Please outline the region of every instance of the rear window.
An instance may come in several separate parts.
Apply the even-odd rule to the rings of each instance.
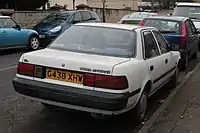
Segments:
[[[145,26],[155,27],[161,31],[159,32],[166,33],[173,33],[180,34],[181,30],[180,23],[179,21],[168,20],[158,19],[145,19],[143,23],[144,27]]]
[[[200,6],[177,6],[172,14],[172,15],[177,16],[182,16],[187,17],[200,19]]]
[[[131,56],[134,56],[135,52],[134,45],[135,47],[135,32],[133,31],[119,29],[111,28],[96,27],[88,26],[72,26],[62,34],[50,45],[49,44],[49,48],[53,49],[64,50],[74,52],[102,55],[108,56],[123,57],[127,58]]]
[[[122,22],[120,23],[125,24],[140,24],[138,23],[142,20],[122,20]]]

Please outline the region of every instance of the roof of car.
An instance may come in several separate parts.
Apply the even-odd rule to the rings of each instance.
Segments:
[[[102,27],[111,28],[115,28],[127,30],[132,30],[140,28],[145,28],[142,26],[127,24],[122,24],[108,23],[79,23],[74,25],[83,26],[89,26]],[[147,26],[146,28],[148,28]],[[149,28],[151,28],[150,26]]]
[[[63,11],[60,13],[73,13],[81,11],[93,12],[89,10],[69,10],[67,11]]]
[[[200,6],[200,3],[190,2],[181,2],[179,3],[178,1],[176,5],[179,6]]]
[[[0,18],[12,18],[9,16],[0,16]]]
[[[188,17],[176,16],[151,16],[153,17],[145,18],[146,19],[162,19],[169,20],[182,21],[186,19]]]

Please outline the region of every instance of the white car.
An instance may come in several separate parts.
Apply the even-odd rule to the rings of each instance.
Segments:
[[[143,18],[152,17],[153,16],[157,16],[157,14],[156,13],[144,12],[135,12],[124,16],[118,23],[121,24],[133,24],[138,25]]]
[[[83,23],[72,26],[61,35],[50,45],[45,49],[23,54],[20,59],[17,69],[17,74],[13,81],[14,89],[25,96],[34,100],[50,105],[59,106],[71,109],[89,112],[93,114],[114,115],[118,115],[133,109],[133,107],[136,112],[132,114],[135,116],[135,120],[142,120],[146,111],[148,98],[169,81],[172,81],[172,88],[176,86],[179,71],[178,66],[180,58],[180,53],[177,51],[172,51],[165,39],[163,37],[156,28],[135,26],[135,25],[112,24],[100,23]]]

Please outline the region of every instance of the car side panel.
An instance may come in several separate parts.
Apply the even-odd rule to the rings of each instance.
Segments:
[[[132,107],[138,100],[141,94],[143,89],[142,87],[143,81],[149,76],[146,64],[147,63],[143,60],[137,60],[133,58],[131,58],[130,61],[114,66],[113,71],[113,75],[125,75],[127,77],[129,88],[128,86],[128,90],[130,93],[134,93],[135,94],[131,97],[129,99],[127,106],[127,108]]]
[[[9,46],[24,46],[24,45],[26,41],[26,33],[20,30],[19,30],[12,28],[7,28],[5,29],[6,33],[7,42]]]
[[[4,48],[5,46],[6,48],[6,43],[7,39],[5,38],[5,34],[3,28],[0,28],[0,49]]]

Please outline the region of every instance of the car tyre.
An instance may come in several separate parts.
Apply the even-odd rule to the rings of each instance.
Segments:
[[[28,40],[28,44],[29,50],[34,50],[32,51],[37,50],[38,50],[40,46],[39,37],[35,35],[32,35]]]
[[[193,56],[193,59],[197,59],[199,50],[198,47],[197,47],[195,52]]]
[[[181,65],[180,69],[183,71],[187,69],[188,65],[189,57],[189,55],[187,54],[184,60],[181,61]]]
[[[175,89],[179,81],[179,68],[177,67],[175,72],[170,81],[170,85],[172,89]]]
[[[130,110],[127,115],[126,118],[129,119],[130,119],[130,115],[131,117],[131,119],[132,117],[135,123],[139,123],[143,121],[145,117],[146,111],[147,113],[148,94],[145,90],[141,95],[141,96],[137,104],[134,109]]]

